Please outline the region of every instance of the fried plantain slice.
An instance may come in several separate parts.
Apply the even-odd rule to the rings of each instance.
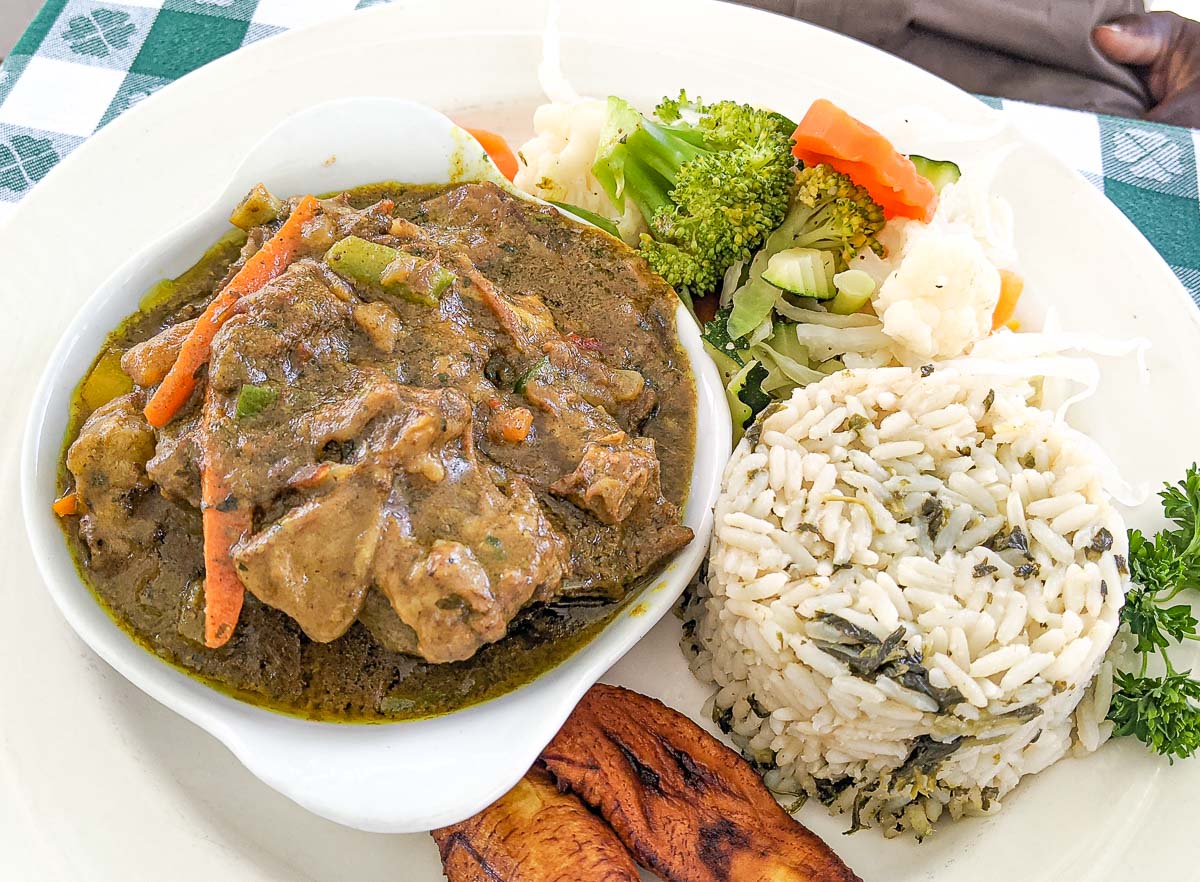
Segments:
[[[458,824],[432,831],[449,882],[638,882],[639,876],[633,860],[609,827],[585,807],[573,794],[560,792],[548,772],[536,765],[506,794],[478,814]]]
[[[574,792],[610,824],[638,862],[670,882],[862,882],[827,845],[784,811],[749,765],[735,753],[682,715],[656,700],[625,689],[598,684],[588,692],[541,757],[559,785]]]

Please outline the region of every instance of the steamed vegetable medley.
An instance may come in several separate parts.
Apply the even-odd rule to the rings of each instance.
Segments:
[[[841,368],[924,363],[955,358],[1010,320],[1020,293],[1008,206],[951,162],[900,154],[886,138],[825,99],[814,102],[798,125],[777,112],[728,101],[707,104],[681,93],[646,116],[621,97],[542,106],[534,117],[535,137],[520,148],[516,184],[627,240],[669,282],[701,321],[707,350],[723,373],[737,437],[770,401]]]

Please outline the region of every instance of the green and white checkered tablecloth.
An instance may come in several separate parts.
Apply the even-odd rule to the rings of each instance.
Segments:
[[[385,0],[48,0],[0,69],[0,215],[21,198],[65,156],[98,129],[141,100],[203,64],[257,40]],[[1095,184],[1142,230],[1200,304],[1200,197],[1197,180],[1200,131],[987,98]]]

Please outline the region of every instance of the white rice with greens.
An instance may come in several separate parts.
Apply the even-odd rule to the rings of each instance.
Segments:
[[[1092,751],[1107,738],[1112,724],[1104,720],[1113,686],[1104,655],[1116,633],[1127,580],[1127,531],[1102,487],[1101,472],[1083,438],[1050,412],[1033,406],[1036,391],[1030,382],[930,367],[846,370],[795,391],[790,401],[773,404],[737,448],[725,474],[708,574],[688,605],[687,646],[696,676],[716,684],[712,716],[759,768],[776,793],[816,797],[834,810],[852,813],[852,827],[879,826],[887,833],[927,834],[939,817],[991,812],[1023,776],[1041,771],[1073,748]]]

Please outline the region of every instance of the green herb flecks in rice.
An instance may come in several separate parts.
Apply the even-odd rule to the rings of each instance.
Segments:
[[[921,664],[921,659],[909,653],[904,647],[905,629],[901,626],[881,641],[872,632],[851,623],[836,614],[826,613],[818,616],[816,620],[843,633],[848,641],[836,643],[813,639],[814,646],[846,663],[851,673],[871,682],[882,675],[911,690],[928,696],[936,702],[940,713],[944,713],[964,699],[957,688],[938,688],[930,682],[928,670]]]

